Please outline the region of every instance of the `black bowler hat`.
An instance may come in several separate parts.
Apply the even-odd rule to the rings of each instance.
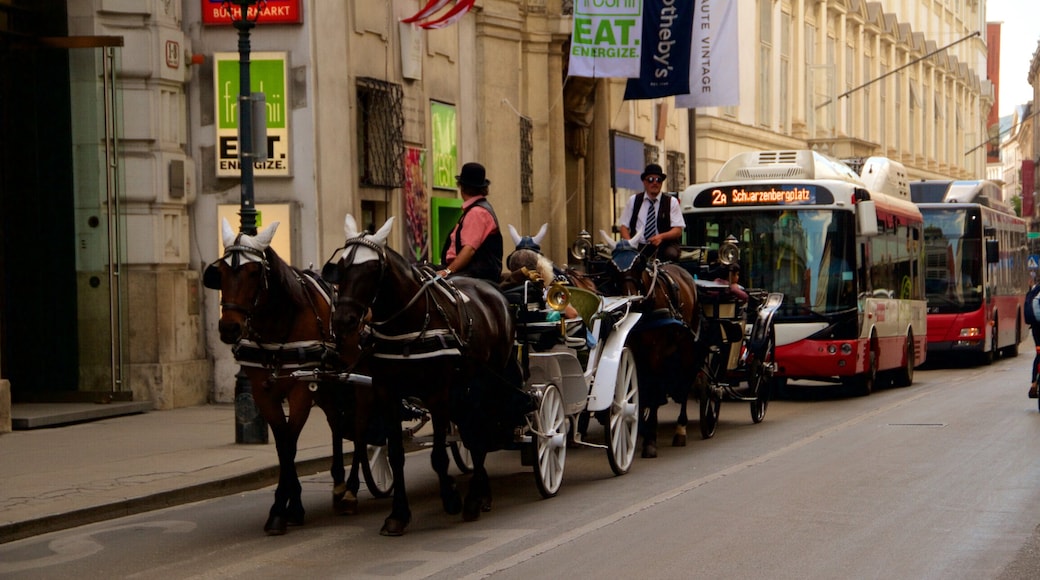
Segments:
[[[667,176],[663,171],[660,165],[654,163],[647,165],[644,171],[639,178],[644,181],[648,176],[653,175],[659,176],[664,180]]]
[[[463,165],[460,174],[456,176],[457,184],[475,188],[482,188],[490,185],[490,181],[486,179],[486,172],[484,166],[478,163],[472,162]]]

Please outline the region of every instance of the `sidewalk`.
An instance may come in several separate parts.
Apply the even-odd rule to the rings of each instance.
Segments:
[[[273,436],[267,444],[236,444],[234,405],[200,406],[117,417],[47,429],[20,431],[0,434],[0,543],[88,523],[275,484],[277,475],[277,457]],[[314,408],[301,434],[296,462],[301,477],[327,471],[331,460],[331,436],[322,410]],[[344,450],[350,453],[353,444],[344,440]]]

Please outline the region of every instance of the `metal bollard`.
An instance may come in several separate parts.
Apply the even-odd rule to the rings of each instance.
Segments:
[[[252,395],[251,388],[244,372],[240,371],[236,374],[235,395],[235,442],[241,444],[266,444],[269,440],[268,430],[266,422],[259,413]]]

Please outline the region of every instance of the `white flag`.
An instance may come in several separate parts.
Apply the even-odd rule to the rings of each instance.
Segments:
[[[568,74],[572,76],[595,77],[638,78],[640,73],[640,47],[642,39],[642,18],[643,0],[575,0]]]
[[[690,94],[675,96],[676,107],[687,108],[740,105],[739,82],[738,2],[727,0],[699,0],[694,16],[690,71]]]

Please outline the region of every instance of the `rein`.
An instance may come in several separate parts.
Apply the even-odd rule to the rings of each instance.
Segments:
[[[320,334],[319,339],[315,340],[273,342],[264,340],[257,334],[252,322],[255,312],[263,307],[260,300],[270,287],[271,266],[263,251],[246,245],[237,244],[226,247],[223,259],[230,259],[232,269],[241,266],[240,254],[246,254],[256,257],[262,268],[262,288],[256,291],[252,306],[248,307],[222,300],[220,308],[241,312],[245,317],[243,337],[233,349],[236,360],[244,366],[285,369],[299,369],[323,366],[328,354],[336,352],[331,326],[326,330],[326,324],[331,325],[331,315],[329,321],[323,321],[319,313],[317,304],[311,290],[312,286],[329,305],[330,311],[334,302],[332,296],[312,277],[293,269],[292,273],[307,299],[307,304],[315,317]]]
[[[437,276],[427,267],[411,265],[412,278],[421,284],[411,298],[399,309],[383,320],[367,322],[373,331],[371,339],[389,348],[387,352],[374,355],[382,358],[428,358],[433,356],[458,355],[466,348],[473,324],[472,318],[465,315],[462,295],[454,285]],[[414,307],[422,297],[426,297],[426,309],[421,327],[418,331],[397,335],[385,334],[379,330],[399,318]],[[380,268],[376,288],[381,288],[387,272],[389,260],[384,246],[364,237],[348,239],[343,249],[345,253],[349,249],[350,253],[340,259],[352,265],[358,246],[363,246],[376,252]],[[460,325],[464,324],[467,330],[465,339],[459,336],[446,312],[432,294],[435,288],[446,292],[457,307]],[[444,329],[428,329],[431,321],[430,308],[431,302],[448,327]],[[370,303],[364,306],[370,311],[379,299],[378,291]],[[361,303],[356,299],[342,296],[338,299],[346,303]]]

